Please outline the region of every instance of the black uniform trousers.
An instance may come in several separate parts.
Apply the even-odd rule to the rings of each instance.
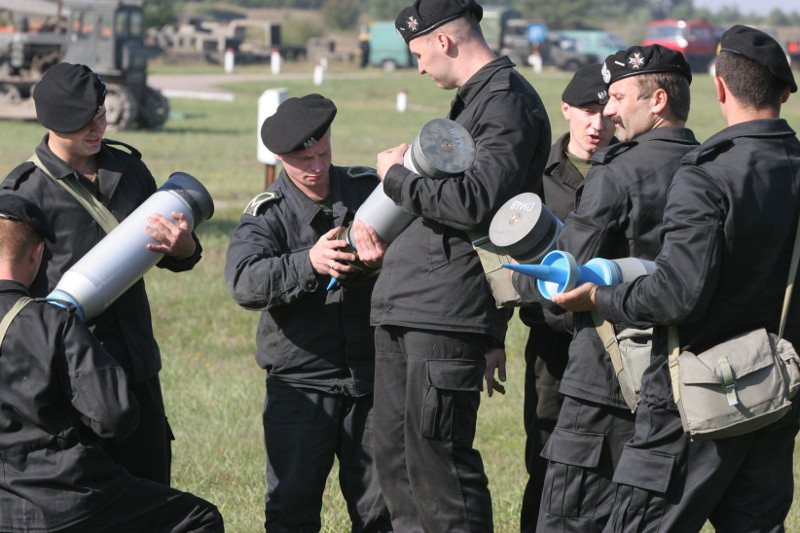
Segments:
[[[563,532],[586,533],[603,531],[614,503],[615,491],[613,476],[626,442],[633,436],[635,417],[628,409],[608,406],[565,395],[555,429],[545,445],[542,455],[548,462],[537,528],[541,532]]]
[[[171,474],[171,443],[174,438],[165,414],[160,380],[158,374],[144,381],[130,384],[130,389],[139,404],[140,418],[138,426],[130,436],[121,441],[106,439],[101,440],[102,446],[115,463],[126,468],[131,475],[163,484],[169,486]]]
[[[678,413],[643,401],[637,409],[635,436],[625,447],[613,480],[619,485],[612,513],[605,530],[609,532],[675,532],[690,533],[700,531],[708,517],[717,532],[784,532],[783,521],[789,512],[792,501],[793,471],[784,466],[791,464],[798,427],[798,400],[794,401],[793,409],[781,419],[762,429],[746,435],[718,440],[698,439],[690,440],[683,430]],[[759,497],[770,493],[770,498]]]
[[[122,532],[193,533],[224,533],[223,519],[216,506],[194,495],[144,479],[134,479],[133,483],[111,505],[96,513],[87,519],[63,529],[59,529],[57,533],[118,533]]]
[[[526,346],[525,355],[526,362],[524,404],[523,416],[526,435],[525,454],[525,463],[529,477],[524,491],[520,516],[520,528],[522,533],[533,533],[536,529],[547,464],[541,453],[557,422],[563,398],[559,391],[559,385],[566,366],[571,335],[554,331],[547,327],[532,327]]]
[[[372,456],[372,396],[351,397],[343,394],[334,394],[294,386],[273,377],[268,377],[263,420],[267,460],[266,531],[270,533],[288,532],[297,533],[318,532],[322,526],[320,517],[324,489],[335,458],[339,459],[339,481],[342,493],[347,505],[353,532],[379,532],[392,531],[386,505],[380,492]]]
[[[486,355],[492,344],[491,337],[478,334],[452,333],[388,326],[376,327],[375,425],[376,463],[379,481],[392,517],[393,529],[404,532],[489,532],[493,530],[492,503],[481,455],[473,447]]]

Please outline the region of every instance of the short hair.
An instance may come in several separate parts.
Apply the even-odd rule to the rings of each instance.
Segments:
[[[636,76],[641,90],[640,98],[646,98],[650,96],[659,88],[663,89],[667,94],[669,108],[673,115],[680,120],[685,122],[688,118],[690,107],[690,93],[689,82],[685,76],[679,73],[669,72],[657,72],[643,74]]]
[[[484,39],[483,33],[479,21],[474,13],[470,11],[464,13],[460,16],[442,25],[446,31],[451,32],[458,41],[463,41],[472,38],[477,38]],[[432,30],[428,35],[434,35],[437,30]]]
[[[43,241],[44,237],[40,235],[29,225],[23,222],[6,218],[0,218],[0,259],[8,261],[15,261],[21,257],[29,251],[31,247]]]
[[[774,76],[768,68],[746,57],[736,53],[725,51],[721,51],[716,60],[716,76],[722,78],[731,94],[744,105],[757,109],[772,108],[776,109],[780,108],[783,93],[787,89],[787,85]]]

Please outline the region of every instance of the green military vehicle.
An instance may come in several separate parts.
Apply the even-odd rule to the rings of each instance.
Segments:
[[[0,0],[0,10],[13,25],[0,33],[0,118],[34,119],[35,111],[31,94],[33,88],[47,68],[61,61],[84,64],[103,77],[107,85],[106,109],[109,126],[117,129],[136,128],[154,129],[163,125],[169,114],[168,100],[158,91],[147,85],[147,69],[148,55],[143,40],[143,0],[65,0],[55,3],[38,0]]]

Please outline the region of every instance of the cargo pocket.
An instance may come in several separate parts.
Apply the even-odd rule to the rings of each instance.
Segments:
[[[666,494],[673,472],[675,461],[675,457],[666,453],[625,446],[613,478],[616,483],[633,486],[647,491],[662,494]]]
[[[484,368],[484,361],[460,360],[431,360],[426,362],[426,385],[423,394],[420,431],[423,438],[437,440],[459,442],[471,442],[475,435],[475,428]]]
[[[551,515],[562,517],[591,517],[598,505],[603,482],[596,471],[603,451],[605,438],[603,434],[579,432],[557,427],[548,440],[541,454],[549,462],[545,480],[545,493],[541,508]]]

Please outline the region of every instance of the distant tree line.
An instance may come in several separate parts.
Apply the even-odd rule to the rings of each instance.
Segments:
[[[483,3],[516,8],[525,18],[544,21],[552,28],[576,28],[598,26],[604,21],[615,20],[632,20],[645,22],[652,19],[667,18],[703,18],[722,25],[738,22],[776,26],[800,26],[800,10],[784,11],[776,8],[764,17],[743,14],[737,8],[723,7],[715,11],[694,8],[692,0],[613,0],[602,2],[595,0],[574,0],[564,1],[542,0],[487,0]],[[327,26],[334,29],[350,29],[356,27],[360,14],[366,13],[370,20],[392,20],[402,8],[409,4],[411,0],[226,0],[227,5],[249,8],[277,8],[322,9]],[[145,3],[146,25],[156,27],[176,23],[183,0],[159,0]],[[219,2],[212,0],[193,0],[197,3],[211,5]]]

